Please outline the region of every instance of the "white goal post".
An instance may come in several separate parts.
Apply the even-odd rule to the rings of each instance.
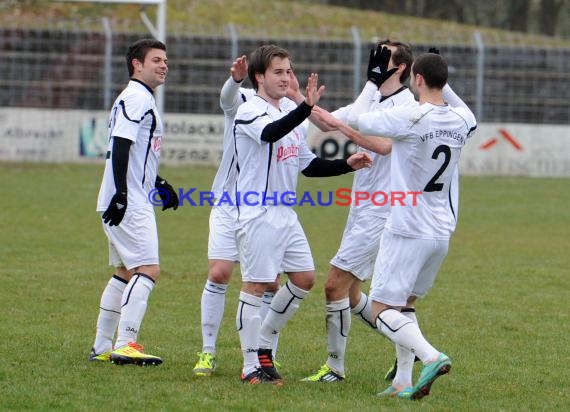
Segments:
[[[152,5],[157,6],[157,12],[156,23],[154,26],[145,12],[141,11],[140,17],[152,36],[158,40],[166,44],[166,6],[167,0],[55,0],[61,2],[92,3],[104,3],[127,4],[131,4]],[[156,101],[158,110],[162,115],[164,112],[164,85],[156,90]]]

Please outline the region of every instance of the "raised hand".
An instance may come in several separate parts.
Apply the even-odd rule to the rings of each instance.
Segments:
[[[305,103],[310,106],[313,106],[317,104],[325,90],[325,85],[318,87],[318,74],[314,73],[311,73],[308,79],[307,88],[306,86]]]
[[[370,51],[369,62],[367,72],[368,80],[374,83],[379,88],[393,73],[397,71],[397,67],[388,70],[388,68],[391,57],[391,51],[387,46],[378,45],[377,48]]]
[[[243,81],[247,77],[248,73],[248,67],[247,58],[244,54],[234,60],[230,70],[232,78],[238,83]]]
[[[304,96],[302,94],[301,95],[299,82],[294,72],[291,69],[290,76],[289,87],[288,87],[286,96],[293,101],[298,104],[304,100]]]

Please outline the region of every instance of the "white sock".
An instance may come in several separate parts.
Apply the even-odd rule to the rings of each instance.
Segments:
[[[267,291],[263,293],[262,301],[262,305],[260,311],[260,315],[262,322],[263,320],[267,314],[272,301],[276,293]]]
[[[397,310],[393,309],[387,309],[379,314],[376,321],[378,331],[386,336],[396,344],[398,344],[409,350],[421,359],[424,364],[436,358],[440,353],[424,338],[418,325]]]
[[[414,366],[415,354],[404,347],[400,345],[396,344],[397,364],[397,370],[395,378],[393,380],[393,387],[403,388],[412,386],[413,366]],[[405,316],[413,321],[416,325],[418,324],[415,309],[409,308],[404,308],[401,313]]]
[[[265,291],[263,295],[262,302],[260,313],[260,316],[262,323],[265,318],[267,314],[270,307],[272,301],[275,295],[275,292],[269,292]],[[280,333],[274,335],[272,342],[272,355],[275,360],[276,357],[279,337]]]
[[[114,275],[109,281],[101,296],[99,316],[98,315],[96,335],[93,349],[94,353],[100,354],[113,350],[113,340],[119,322],[121,311],[121,300],[122,294],[127,284],[126,280],[120,278]]]
[[[268,349],[274,346],[276,337],[287,322],[296,312],[302,299],[308,294],[308,292],[296,286],[288,280],[285,285],[280,288],[273,298],[270,308],[262,324],[259,343],[259,347]]]
[[[244,360],[243,369],[244,376],[253,371],[257,367],[259,367],[258,352],[259,333],[261,326],[261,320],[259,314],[262,302],[262,298],[240,291],[239,302],[236,318],[236,327],[238,331]]]
[[[328,354],[327,365],[337,373],[344,375],[344,362],[346,349],[347,339],[351,324],[351,320],[349,298],[347,297],[338,301],[331,302],[326,304],[326,316],[327,338],[328,345],[327,346]]]
[[[371,300],[365,293],[361,292],[359,303],[353,308],[350,309],[353,315],[367,326],[373,329],[376,329],[375,319],[372,318],[371,304]]]
[[[220,327],[223,317],[225,306],[225,296],[228,285],[216,283],[207,280],[204,287],[201,299],[201,323],[203,343],[203,352],[207,352],[215,355],[217,338]]]
[[[129,282],[122,296],[122,300],[121,315],[118,328],[118,335],[116,344],[116,348],[127,345],[130,342],[136,342],[140,326],[144,317],[147,307],[148,298],[154,286],[154,281],[145,275],[140,273],[135,273]]]

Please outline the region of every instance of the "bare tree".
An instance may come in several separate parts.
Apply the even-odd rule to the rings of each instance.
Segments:
[[[472,24],[509,30],[525,32],[536,31],[550,36],[563,34],[567,36],[570,31],[570,19],[564,17],[570,13],[570,0],[505,0],[501,1],[493,0],[312,0],[315,2],[345,7],[408,15],[419,17],[450,20],[460,23]],[[532,10],[540,11],[535,14]]]
[[[559,18],[558,20],[559,13],[567,0],[542,0],[541,3],[540,14],[539,19],[540,17],[540,33],[552,36],[556,34]]]
[[[515,31],[527,32],[528,28],[529,20],[530,0],[511,0],[509,4],[507,20],[507,29]]]

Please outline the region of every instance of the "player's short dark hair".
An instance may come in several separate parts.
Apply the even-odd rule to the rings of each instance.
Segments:
[[[270,65],[273,57],[290,58],[289,52],[285,49],[279,46],[272,44],[267,44],[259,47],[251,53],[248,63],[248,76],[255,90],[258,90],[258,83],[255,77],[256,74],[264,74]]]
[[[406,64],[406,68],[404,70],[400,75],[400,82],[405,83],[409,78],[413,61],[413,54],[412,49],[410,44],[404,43],[387,39],[387,40],[378,41],[378,45],[383,45],[395,47],[396,51],[392,55],[392,59],[395,65]]]
[[[131,45],[128,50],[126,56],[126,60],[129,76],[132,76],[134,73],[134,67],[131,60],[136,59],[138,60],[143,63],[148,52],[152,49],[158,49],[162,50],[166,52],[166,45],[162,42],[158,40],[154,39],[140,39]]]
[[[412,71],[413,75],[419,74],[422,75],[426,84],[430,88],[443,89],[448,79],[448,65],[441,55],[433,53],[424,53],[416,58],[413,64]]]

